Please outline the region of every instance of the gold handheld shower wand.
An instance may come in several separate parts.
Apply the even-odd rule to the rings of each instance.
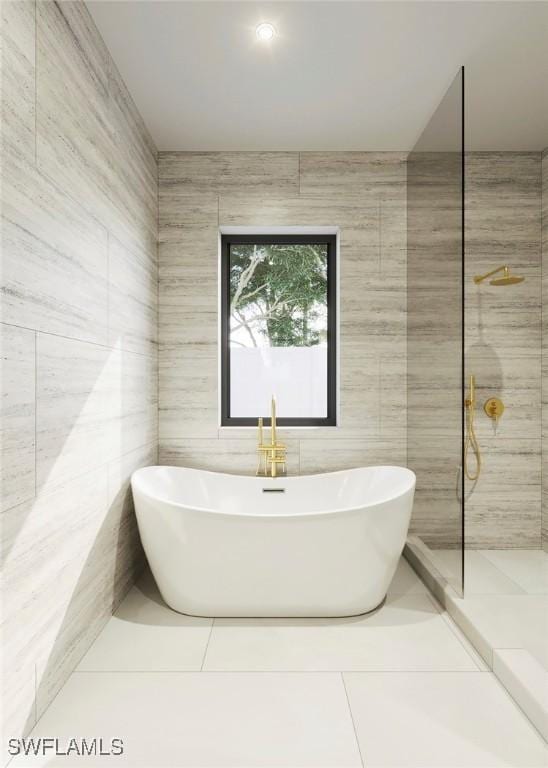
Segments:
[[[474,481],[478,479],[481,471],[481,454],[475,433],[474,425],[475,403],[475,377],[471,375],[469,381],[469,397],[465,399],[466,417],[466,432],[464,448],[464,472],[467,479]],[[468,454],[470,447],[474,453],[476,461],[476,469],[475,473],[470,472],[468,468]]]

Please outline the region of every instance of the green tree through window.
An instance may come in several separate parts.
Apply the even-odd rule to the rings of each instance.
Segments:
[[[246,346],[313,346],[326,342],[327,324],[327,246],[319,244],[232,244],[230,252],[230,318],[231,344]]]

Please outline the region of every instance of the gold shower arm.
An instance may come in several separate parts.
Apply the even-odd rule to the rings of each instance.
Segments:
[[[478,275],[474,276],[474,283],[478,284],[488,278],[497,273],[501,271],[505,271],[505,276],[508,276],[509,270],[507,265],[503,265],[483,275]]]

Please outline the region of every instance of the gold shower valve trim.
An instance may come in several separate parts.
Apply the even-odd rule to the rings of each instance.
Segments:
[[[505,408],[504,404],[500,399],[496,397],[492,397],[485,401],[484,406],[484,411],[488,416],[496,421],[498,421],[504,412]]]

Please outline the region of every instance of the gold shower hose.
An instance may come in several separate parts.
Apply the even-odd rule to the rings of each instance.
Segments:
[[[474,481],[478,479],[481,471],[481,454],[475,433],[474,424],[475,400],[475,380],[473,375],[470,375],[470,381],[469,398],[465,400],[466,414],[466,433],[464,449],[464,472],[467,479]],[[474,453],[476,461],[476,469],[475,473],[471,473],[468,468],[468,454],[470,447]]]

